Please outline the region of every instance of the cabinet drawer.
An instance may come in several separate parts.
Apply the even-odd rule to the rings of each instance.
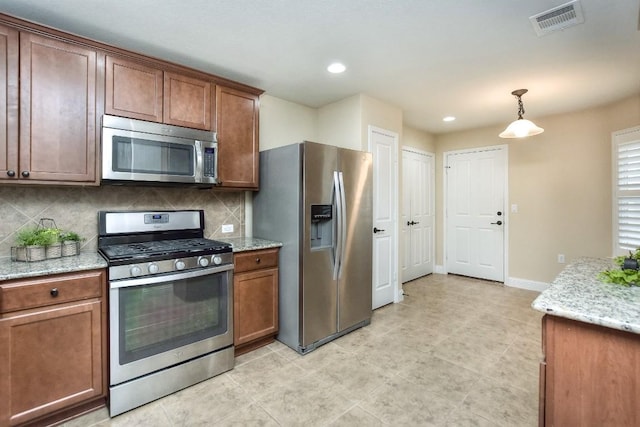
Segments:
[[[3,313],[51,305],[90,298],[96,298],[101,296],[102,284],[106,278],[103,270],[53,276],[46,276],[31,280],[20,280],[0,285],[0,313]]]
[[[238,253],[234,255],[234,273],[238,273],[272,267],[276,267],[278,264],[278,248],[273,249],[260,250]]]

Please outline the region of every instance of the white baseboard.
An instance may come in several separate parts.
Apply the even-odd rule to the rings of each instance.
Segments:
[[[541,292],[545,290],[549,287],[549,283],[511,277],[509,277],[505,283],[506,287],[507,286]]]
[[[549,287],[549,283],[536,281],[525,279],[510,277],[503,283],[507,286],[528,290],[536,291],[541,292],[545,290]],[[439,274],[447,274],[446,270],[444,265],[439,265],[435,264],[434,267],[434,273]]]

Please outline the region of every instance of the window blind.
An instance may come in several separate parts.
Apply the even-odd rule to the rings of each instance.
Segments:
[[[637,128],[624,130],[613,134],[614,168],[614,210],[613,214],[614,222],[614,255],[626,254],[630,250],[640,249],[640,127]]]

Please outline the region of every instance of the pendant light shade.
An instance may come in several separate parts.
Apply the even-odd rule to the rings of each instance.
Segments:
[[[545,132],[543,128],[539,127],[532,122],[523,118],[524,110],[523,103],[520,97],[529,91],[526,89],[520,89],[512,92],[512,93],[518,100],[518,119],[512,122],[503,132],[499,134],[499,137],[504,138],[521,138],[536,135]]]

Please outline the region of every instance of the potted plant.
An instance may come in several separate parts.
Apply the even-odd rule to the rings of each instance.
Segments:
[[[41,237],[41,241],[45,247],[46,258],[50,259],[53,258],[59,258],[61,255],[61,250],[62,246],[60,240],[61,230],[57,228],[40,228],[38,231]]]
[[[62,256],[70,256],[77,255],[80,250],[80,241],[83,240],[80,235],[75,232],[71,231],[67,231],[60,234],[60,240],[62,243]]]
[[[48,237],[40,233],[39,229],[34,227],[26,227],[18,231],[16,238],[17,247],[15,248],[16,254],[15,258],[19,261],[36,261],[45,259],[46,257],[45,243],[47,243]]]

